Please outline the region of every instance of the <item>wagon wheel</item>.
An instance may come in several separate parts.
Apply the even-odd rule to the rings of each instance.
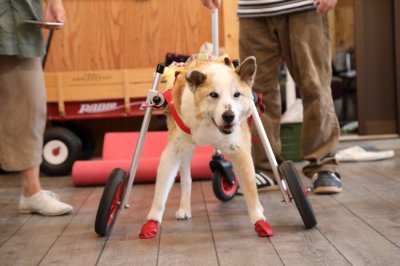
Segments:
[[[67,127],[79,137],[82,143],[82,150],[80,155],[79,160],[87,160],[91,158],[95,150],[96,143],[95,142],[95,137],[91,130],[89,128],[76,123],[69,123],[65,126]]]
[[[42,156],[43,160],[41,166],[41,171],[49,175],[59,176],[62,175],[68,175],[72,168],[73,163],[80,158],[81,153],[82,149],[82,143],[79,137],[69,129],[62,127],[51,127],[45,131],[44,135],[43,148],[43,154]]]

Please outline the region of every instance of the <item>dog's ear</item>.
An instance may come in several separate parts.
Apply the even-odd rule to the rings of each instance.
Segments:
[[[194,92],[196,88],[205,82],[207,78],[207,75],[200,72],[201,71],[196,70],[192,70],[188,72],[185,77],[189,85],[190,89]]]
[[[256,64],[256,59],[254,56],[250,56],[245,59],[236,70],[237,73],[240,77],[240,79],[249,84],[250,88],[253,85],[257,67]]]

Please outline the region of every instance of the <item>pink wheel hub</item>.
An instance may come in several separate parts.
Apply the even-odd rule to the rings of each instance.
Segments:
[[[221,187],[225,195],[230,195],[228,196],[234,195],[232,194],[236,192],[236,189],[238,185],[236,178],[236,176],[235,175],[234,183],[233,185],[229,184],[228,180],[226,178],[222,177],[221,182]]]
[[[121,194],[122,193],[123,183],[124,182],[121,182],[118,187],[113,199],[109,213],[108,219],[107,222],[108,226],[111,226],[115,218],[115,216],[119,207]]]

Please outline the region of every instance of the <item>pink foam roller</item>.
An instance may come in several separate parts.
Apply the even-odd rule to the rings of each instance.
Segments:
[[[76,186],[104,185],[109,175],[114,168],[123,168],[128,174],[133,157],[135,147],[139,133],[129,133],[107,133],[103,145],[103,156],[102,160],[76,161],[73,166],[72,173],[72,182]],[[135,182],[154,182],[156,178],[158,166],[161,154],[167,142],[167,132],[148,132],[144,143],[142,152],[140,157],[139,164],[135,177]],[[196,180],[209,179],[213,176],[208,164],[215,150],[211,147],[197,147],[193,156],[191,167],[192,178]]]

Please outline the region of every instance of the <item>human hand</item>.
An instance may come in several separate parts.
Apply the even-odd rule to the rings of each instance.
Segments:
[[[316,7],[317,14],[322,15],[326,14],[329,11],[335,7],[337,3],[337,0],[314,0],[314,4]]]
[[[45,10],[45,19],[46,21],[57,22],[65,23],[65,18],[66,20],[65,14],[65,10],[61,0],[47,0],[47,4]],[[46,28],[52,28],[54,27],[49,26]]]
[[[203,5],[210,9],[216,9],[220,7],[221,3],[222,0],[202,0],[200,1],[204,4]]]

